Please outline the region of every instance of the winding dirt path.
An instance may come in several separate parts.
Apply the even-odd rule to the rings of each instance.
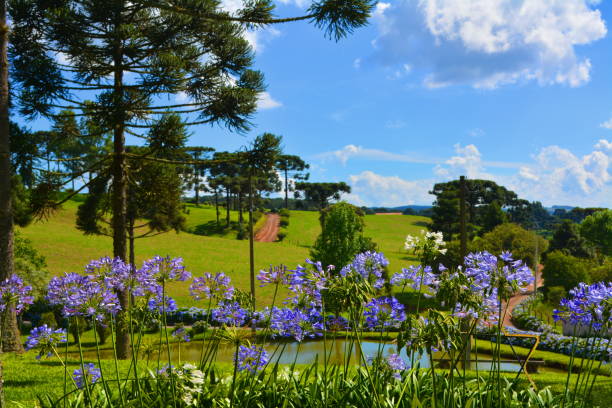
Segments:
[[[512,313],[513,309],[520,303],[528,298],[533,295],[534,291],[534,282],[528,286],[527,291],[518,295],[514,296],[509,300],[508,304],[502,307],[507,308],[507,309],[503,324],[505,326],[516,328],[511,321]],[[539,265],[537,275],[537,288],[541,287],[543,284],[542,275],[541,270],[542,272],[543,265]]]
[[[269,213],[264,216],[266,216],[266,222],[263,227],[258,230],[255,235],[255,241],[262,242],[273,242],[277,240],[277,235],[279,230],[280,224],[280,218],[279,214]]]

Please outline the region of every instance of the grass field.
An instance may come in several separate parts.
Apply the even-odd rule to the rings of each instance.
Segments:
[[[244,290],[249,289],[249,257],[248,240],[235,240],[233,235],[223,236],[203,236],[184,232],[178,233],[169,233],[136,241],[137,263],[155,255],[183,257],[188,268],[196,277],[205,272],[223,271],[229,275],[237,287]],[[112,243],[110,237],[85,235],[75,228],[75,215],[78,203],[70,201],[63,208],[46,220],[34,223],[21,230],[24,237],[29,238],[37,249],[46,257],[49,271],[54,275],[66,272],[80,272],[90,260],[112,254]],[[290,267],[303,263],[309,255],[309,249],[320,231],[317,212],[292,211],[286,239],[279,243],[255,243],[255,271],[272,265],[284,264]],[[395,215],[367,215],[365,235],[371,236],[390,260],[390,272],[395,272],[415,260],[401,251],[405,235],[418,233],[427,219],[422,217]],[[191,206],[187,215],[187,226],[195,226],[215,219],[214,207],[199,207]],[[189,295],[186,284],[178,283],[170,285],[169,292],[181,306],[193,306],[194,302]],[[272,294],[272,288],[257,288],[261,306],[268,305]],[[238,218],[234,212],[231,216]]]

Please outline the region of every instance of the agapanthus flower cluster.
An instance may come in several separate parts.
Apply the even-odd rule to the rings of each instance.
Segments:
[[[383,330],[393,328],[397,328],[406,318],[404,307],[395,297],[381,297],[380,298],[376,298],[369,302],[364,307],[364,315],[366,319],[366,324],[369,329],[376,330]]]
[[[240,327],[245,325],[247,321],[248,317],[248,311],[240,306],[241,305],[237,302],[226,301],[219,304],[218,307],[213,310],[212,315],[214,320],[227,326]]]
[[[568,292],[572,297],[561,300],[560,309],[554,310],[553,316],[555,320],[569,321],[572,324],[578,325],[579,324],[592,328],[597,331],[609,328],[612,322],[612,282],[600,282],[589,285],[581,283],[576,287]]]
[[[81,316],[90,317],[101,322],[107,314],[114,315],[121,309],[118,298],[115,292],[101,283],[92,276],[85,276],[73,273],[68,273],[63,276],[52,278],[48,286],[47,300],[53,305],[57,305],[62,306],[63,315],[67,317],[74,316]]]
[[[156,256],[151,259],[143,263],[142,270],[155,276],[158,282],[181,281],[186,281],[191,277],[191,273],[186,270],[182,258],[175,258]]]
[[[107,256],[99,259],[90,261],[88,265],[84,268],[87,275],[97,276],[104,281],[107,287],[118,290],[125,290],[127,285],[130,280],[131,271],[131,267],[118,257],[114,258],[114,259]]]
[[[274,285],[287,284],[289,276],[288,275],[288,271],[286,266],[281,265],[279,266],[272,266],[267,270],[261,270],[257,276],[257,280],[261,281],[261,287],[268,285]]]
[[[385,282],[383,278],[383,273],[385,268],[389,263],[383,253],[368,251],[356,255],[352,262],[341,269],[340,274],[341,276],[345,277],[350,274],[356,274],[372,284],[374,288],[379,289],[383,287]]]
[[[74,370],[73,374],[73,378],[78,388],[83,388],[87,384],[95,384],[101,377],[101,373],[100,369],[96,368],[93,363],[84,363],[83,369],[79,368]]]
[[[187,331],[184,327],[178,327],[172,331],[171,335],[179,340],[179,341],[190,342],[191,339]]]
[[[274,336],[289,337],[293,337],[296,341],[300,342],[307,338],[314,338],[318,336],[322,336],[323,326],[321,315],[316,308],[305,309],[273,308],[270,320],[270,327],[274,332]]]
[[[392,353],[384,357],[380,356],[374,357],[369,357],[368,361],[376,370],[380,370],[384,372],[390,372],[393,378],[401,381],[401,373],[409,367],[399,354]]]
[[[253,374],[265,367],[269,360],[269,355],[262,347],[258,347],[254,345],[249,347],[242,345],[238,348],[238,353],[234,357],[236,364],[237,371],[243,371],[245,370]]]
[[[338,331],[346,331],[351,329],[350,326],[349,321],[345,318],[341,316],[337,316],[329,315],[325,320],[325,324],[326,330],[335,332]]]
[[[404,287],[405,286],[409,286],[418,291],[422,292],[424,296],[429,297],[434,293],[435,293],[439,284],[439,277],[432,270],[430,266],[421,267],[420,265],[416,266],[412,265],[407,268],[402,268],[402,271],[393,275],[390,281],[392,285]]]
[[[189,290],[192,297],[197,300],[210,299],[218,301],[225,300],[229,300],[233,297],[234,291],[234,287],[230,285],[231,281],[229,277],[222,272],[220,272],[215,274],[205,273],[204,276],[194,278]]]
[[[404,246],[405,250],[424,251],[428,251],[434,253],[438,253],[445,254],[448,250],[444,248],[445,244],[442,232],[428,232],[424,230],[420,230],[421,237],[407,235]]]
[[[54,329],[44,324],[44,325],[34,328],[28,337],[25,344],[25,350],[39,349],[39,353],[36,357],[36,359],[40,359],[44,354],[48,357],[52,356],[56,347],[60,344],[67,342],[67,333],[65,329]]]
[[[512,254],[506,251],[500,255],[501,263],[496,256],[484,250],[483,252],[471,253],[465,258],[465,271],[466,275],[472,278],[475,289],[486,291],[496,287],[499,290],[498,295],[505,299],[512,295],[518,290],[524,290],[528,285],[534,281],[533,272],[520,260],[512,260]]]
[[[287,283],[293,295],[287,299],[286,303],[291,303],[298,307],[320,307],[322,304],[321,290],[325,289],[327,283],[330,278],[330,274],[334,267],[329,265],[325,271],[320,262],[314,262],[307,259],[306,262],[315,268],[310,270],[299,265],[294,270],[290,270],[287,276]]]
[[[174,299],[168,296],[164,296],[160,293],[150,298],[147,303],[147,307],[151,312],[161,314],[175,312],[178,308],[176,303]]]
[[[17,314],[19,314],[24,310],[26,306],[33,303],[33,297],[28,294],[31,292],[31,286],[25,285],[20,277],[14,274],[0,283],[0,311],[4,311],[8,304],[12,304]]]

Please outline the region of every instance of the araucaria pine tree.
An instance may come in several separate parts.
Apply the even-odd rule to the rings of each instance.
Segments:
[[[249,68],[253,61],[253,51],[244,38],[245,29],[272,24],[300,20],[308,20],[337,40],[366,23],[375,2],[371,0],[325,0],[313,2],[305,16],[277,20],[272,14],[275,5],[269,0],[244,1],[244,7],[231,14],[223,10],[219,0],[9,0],[10,12],[14,26],[11,47],[15,96],[22,114],[33,116],[39,114],[52,118],[61,110],[71,110],[75,114],[93,116],[99,125],[99,132],[112,134],[113,150],[111,156],[113,252],[114,256],[126,260],[127,192],[127,177],[130,160],[138,159],[125,150],[126,133],[140,138],[162,116],[171,112],[182,115],[185,125],[206,124],[223,124],[232,130],[244,131],[249,128],[249,117],[256,110],[258,95],[264,88],[262,74]],[[117,329],[117,350],[120,357],[125,358],[130,354],[126,319],[119,314]],[[118,297],[123,308],[127,305],[127,293],[121,293]],[[53,191],[49,186],[40,191]],[[87,188],[94,178],[82,187]],[[95,174],[95,167],[87,171]]]

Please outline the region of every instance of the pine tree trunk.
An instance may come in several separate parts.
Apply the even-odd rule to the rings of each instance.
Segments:
[[[230,192],[229,188],[226,188],[226,218],[227,226],[229,229],[230,223]]]
[[[127,244],[126,240],[127,224],[127,186],[124,125],[125,119],[125,113],[123,109],[123,75],[121,43],[118,39],[114,47],[114,105],[116,109],[114,116],[113,149],[114,153],[112,167],[113,178],[112,201],[113,215],[112,219],[113,235],[113,255],[125,261],[127,257]],[[121,359],[129,359],[131,351],[127,317],[128,295],[127,291],[117,292],[122,310],[117,315],[117,328],[116,339],[117,357]],[[121,24],[121,9],[117,14],[117,21],[115,21],[115,28]]]
[[[285,170],[285,208],[288,209],[288,170],[286,165]]]
[[[135,265],[135,246],[134,227],[135,221],[133,217],[130,217],[129,225],[128,230],[129,228],[129,262],[131,266],[133,271],[135,271],[136,270]]]
[[[215,203],[216,215],[216,219],[217,225],[219,228],[220,222],[219,206],[218,199],[218,192],[217,187],[215,187],[214,194]]]
[[[14,273],[13,247],[13,224],[11,194],[11,177],[9,125],[9,107],[8,56],[7,52],[8,44],[9,28],[6,20],[7,16],[6,2],[2,0],[0,4],[0,280],[5,280]],[[7,351],[23,352],[23,347],[20,340],[15,310],[13,305],[8,305],[1,319],[3,325],[0,329],[2,333],[2,350]]]
[[[240,228],[242,231],[243,219],[243,199],[242,192],[239,192],[238,195],[238,200],[239,220]]]

